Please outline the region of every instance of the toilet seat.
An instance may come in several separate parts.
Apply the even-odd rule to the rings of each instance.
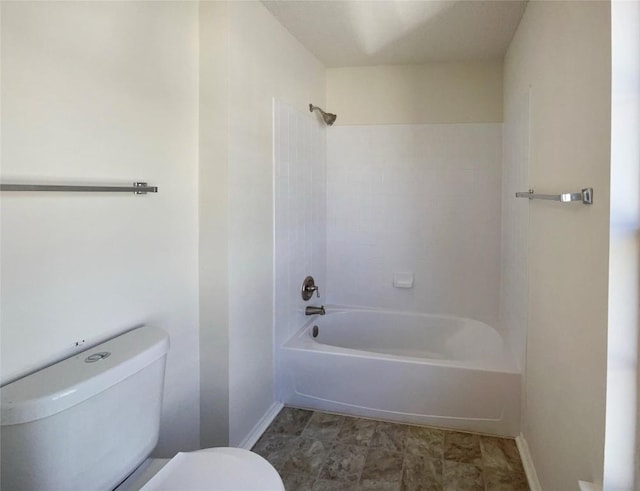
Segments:
[[[192,452],[179,453],[171,460],[140,489],[144,491],[198,491],[202,490],[247,491],[284,491],[284,486],[280,477],[274,468],[262,457],[250,451],[238,448],[223,447],[205,449]]]

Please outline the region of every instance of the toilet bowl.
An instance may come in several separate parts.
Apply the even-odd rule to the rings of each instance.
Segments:
[[[262,457],[247,450],[232,448],[213,448],[177,454],[172,460],[147,459],[158,442],[166,355],[169,348],[169,336],[160,329],[142,326],[2,387],[0,421],[2,436],[0,440],[0,471],[3,489],[14,491],[44,489],[48,491],[112,491],[164,490],[179,491],[211,490],[230,491],[284,491],[283,483],[275,469]]]
[[[273,467],[262,457],[248,450],[228,447],[202,449],[194,452],[179,453],[172,459],[148,459],[114,491],[162,491],[215,489],[215,490],[238,491],[260,490],[269,491],[284,491],[284,486],[280,477]]]

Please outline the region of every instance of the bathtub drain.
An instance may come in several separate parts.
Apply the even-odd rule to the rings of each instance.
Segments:
[[[319,329],[317,325],[314,325],[312,329],[312,335],[315,339],[318,335],[319,331]]]

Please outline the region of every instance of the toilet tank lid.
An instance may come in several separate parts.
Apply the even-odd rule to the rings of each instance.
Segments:
[[[169,348],[169,335],[161,329],[149,326],[142,326],[116,337],[6,385],[0,389],[0,426],[6,426],[24,423],[48,417],[73,406],[105,390],[139,371],[165,355]]]

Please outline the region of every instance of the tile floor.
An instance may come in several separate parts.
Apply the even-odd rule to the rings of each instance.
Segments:
[[[253,450],[270,461],[282,477],[287,491],[323,490],[340,491],[362,490],[407,491],[411,490],[488,491],[529,490],[525,475],[514,440],[431,428],[384,422],[285,407],[257,442]]]

